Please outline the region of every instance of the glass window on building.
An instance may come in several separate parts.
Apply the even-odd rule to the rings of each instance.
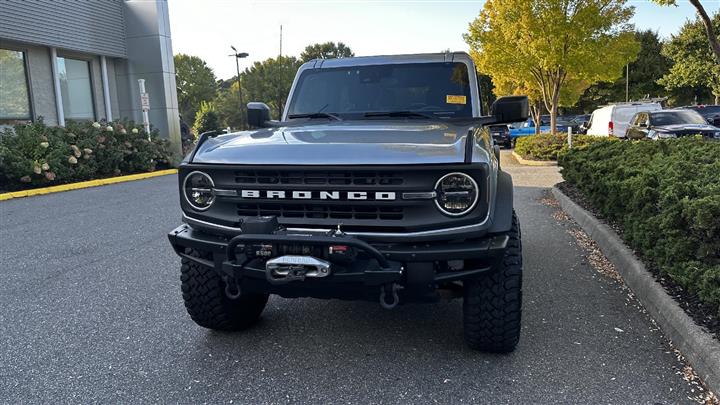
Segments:
[[[88,61],[57,57],[58,70],[64,115],[65,119],[86,120],[94,120],[95,116],[91,82],[90,67]]]
[[[4,121],[25,120],[31,120],[31,113],[25,60],[25,56],[23,52],[4,49],[0,49],[0,120]]]

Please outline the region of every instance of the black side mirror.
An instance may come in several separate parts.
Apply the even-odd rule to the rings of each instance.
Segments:
[[[642,121],[644,122],[641,122],[637,125],[641,128],[648,128],[648,122],[646,121]]]
[[[495,118],[495,123],[501,124],[521,121],[525,121],[528,119],[529,111],[529,104],[527,96],[508,96],[498,98],[491,106],[489,114]]]
[[[259,102],[251,102],[247,104],[247,122],[250,127],[257,128],[263,128],[269,126],[270,118],[270,109],[265,103]]]
[[[712,125],[718,127],[720,127],[720,116],[716,116],[712,121]]]

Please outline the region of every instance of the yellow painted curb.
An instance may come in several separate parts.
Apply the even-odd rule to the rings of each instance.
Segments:
[[[16,198],[20,198],[47,194],[67,191],[86,188],[125,182],[145,179],[155,177],[173,174],[177,174],[177,169],[167,169],[158,171],[122,176],[93,180],[35,189],[4,193],[0,193],[0,201]]]
[[[519,163],[523,165],[534,166],[557,166],[557,161],[546,161],[530,160],[522,158],[521,156],[514,151],[513,150],[512,155]]]

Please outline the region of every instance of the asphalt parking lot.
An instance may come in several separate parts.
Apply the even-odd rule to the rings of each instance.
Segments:
[[[296,403],[612,403],[673,404],[687,402],[695,394],[677,371],[682,367],[658,329],[618,283],[594,270],[569,230],[574,227],[553,208],[546,188],[558,179],[555,168],[516,168],[503,152],[503,166],[515,175],[517,208],[522,225],[525,263],[523,332],[518,350],[508,356],[471,352],[462,343],[461,300],[434,305],[407,305],[388,312],[375,303],[272,298],[259,325],[245,333],[217,333],[197,327],[185,313],[179,289],[179,261],[167,242],[166,233],[180,223],[175,175],[44,196],[0,202],[0,401],[7,403],[69,402]]]

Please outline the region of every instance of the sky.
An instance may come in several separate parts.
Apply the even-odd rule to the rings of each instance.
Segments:
[[[307,45],[325,41],[343,42],[351,48],[357,56],[435,52],[447,50],[468,51],[462,35],[481,9],[484,1],[450,0],[390,0],[384,1],[328,0],[169,0],[169,7],[173,52],[199,56],[213,69],[217,77],[226,79],[236,75],[235,61],[230,57],[232,44],[241,52],[246,52],[250,55],[241,61],[241,70],[255,62],[277,56],[280,51],[280,24],[283,28],[282,54],[298,56]],[[678,0],[679,7],[661,7],[647,0],[629,0],[637,10],[632,21],[638,29],[652,29],[665,38],[678,31],[686,20],[695,18],[695,8],[685,0]],[[701,0],[709,14],[720,10],[720,0]]]

